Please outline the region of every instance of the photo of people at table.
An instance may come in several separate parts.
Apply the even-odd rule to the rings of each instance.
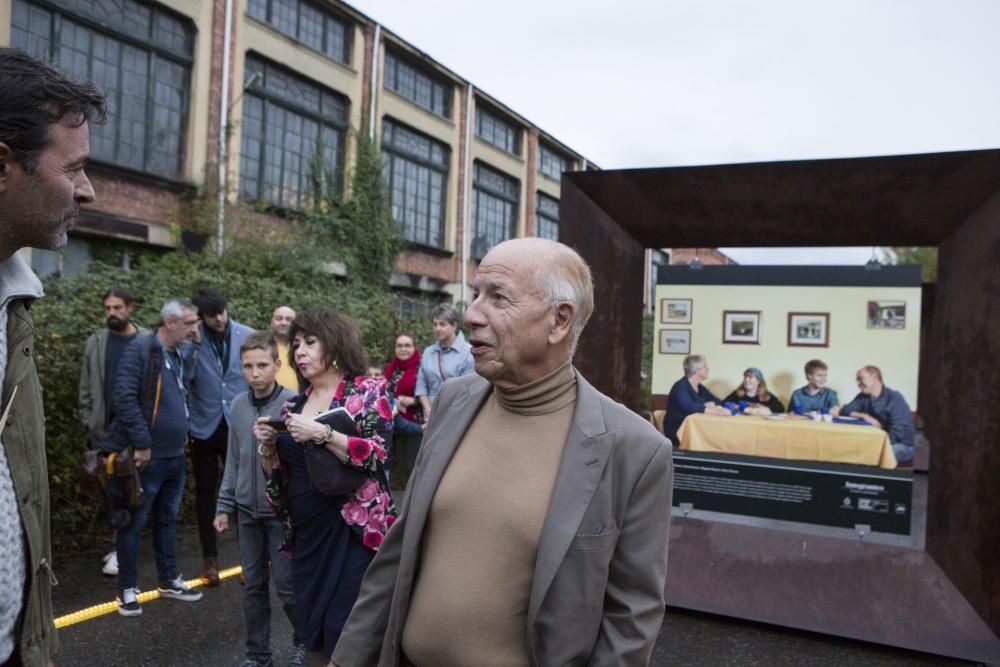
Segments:
[[[873,465],[885,468],[912,465],[915,442],[915,432],[912,411],[901,393],[885,385],[881,370],[875,365],[865,365],[855,375],[859,393],[847,403],[840,406],[837,392],[826,386],[829,368],[822,360],[814,359],[805,363],[804,372],[806,383],[791,393],[786,414],[782,399],[769,390],[762,369],[754,366],[747,367],[738,385],[722,400],[704,385],[709,376],[708,360],[703,355],[688,355],[683,362],[684,376],[676,381],[669,392],[662,431],[676,448]],[[720,421],[736,416],[757,417],[755,421],[737,423]],[[693,415],[705,415],[688,420]]]

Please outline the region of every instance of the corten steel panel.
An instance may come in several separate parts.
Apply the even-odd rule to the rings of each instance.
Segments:
[[[1000,180],[1000,150],[911,155],[570,173],[565,178],[578,185],[595,204],[620,223],[645,247],[791,246],[812,245],[889,245],[934,245],[939,244],[994,193]]]
[[[644,250],[627,232],[564,178],[560,196],[560,241],[574,247],[590,265],[595,283],[595,307],[593,316],[582,334],[574,362],[586,378],[599,390],[635,410],[639,405],[639,380],[641,371],[643,274]]]
[[[668,605],[696,610],[984,662],[1000,662],[1000,642],[924,550],[889,545],[675,516],[672,520],[666,600]]]
[[[803,550],[794,573],[813,588],[760,582],[781,582],[789,548],[780,537],[755,527],[739,531],[745,541],[717,555],[714,575],[683,576],[707,565],[706,550],[714,544],[700,539],[688,528],[674,531],[668,589],[677,605],[962,657],[1000,662],[996,632],[1000,630],[1000,408],[1000,305],[1000,149],[924,155],[564,174],[561,231],[595,267],[604,287],[599,306],[609,309],[585,332],[585,345],[577,364],[602,390],[634,407],[638,384],[638,356],[643,266],[638,247],[902,245],[941,245],[933,322],[925,353],[930,381],[922,382],[917,404],[935,406],[924,414],[932,446],[928,492],[927,551],[901,551],[868,545],[860,558],[838,548]],[[813,594],[838,595],[809,574],[812,568],[853,593],[850,623],[830,618],[823,600],[811,601]],[[788,531],[784,536],[801,543],[804,535]],[[626,291],[608,294],[611,284]],[[924,625],[905,625],[916,616]],[[794,615],[779,609],[791,603]]]
[[[936,291],[936,310],[927,354],[933,407],[925,417],[931,448],[928,508],[927,549],[996,632],[1000,633],[1000,406],[1000,240],[1000,193],[940,247],[939,279]]]

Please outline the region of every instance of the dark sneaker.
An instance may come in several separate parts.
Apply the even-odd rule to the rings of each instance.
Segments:
[[[294,647],[291,658],[288,663],[289,667],[304,667],[308,664],[307,657],[307,653],[304,644],[299,644]]]
[[[161,597],[165,598],[191,602],[199,601],[202,597],[202,592],[190,588],[180,576],[169,582],[161,582],[158,588]]]
[[[140,590],[134,587],[121,590],[118,601],[118,614],[130,617],[142,615],[142,609],[137,599]]]

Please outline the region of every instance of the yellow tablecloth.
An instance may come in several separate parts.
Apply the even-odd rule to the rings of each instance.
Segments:
[[[782,420],[740,415],[726,417],[717,415],[693,414],[686,418],[678,432],[681,449],[727,453],[788,459],[871,465],[889,469],[895,468],[897,464],[887,433],[877,427],[787,419]]]

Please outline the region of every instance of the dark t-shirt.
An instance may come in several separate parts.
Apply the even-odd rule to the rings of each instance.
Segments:
[[[107,412],[105,416],[105,425],[109,424],[113,416],[113,391],[117,375],[118,366],[125,349],[136,337],[137,333],[129,335],[120,335],[109,331],[105,351],[104,399]]]

